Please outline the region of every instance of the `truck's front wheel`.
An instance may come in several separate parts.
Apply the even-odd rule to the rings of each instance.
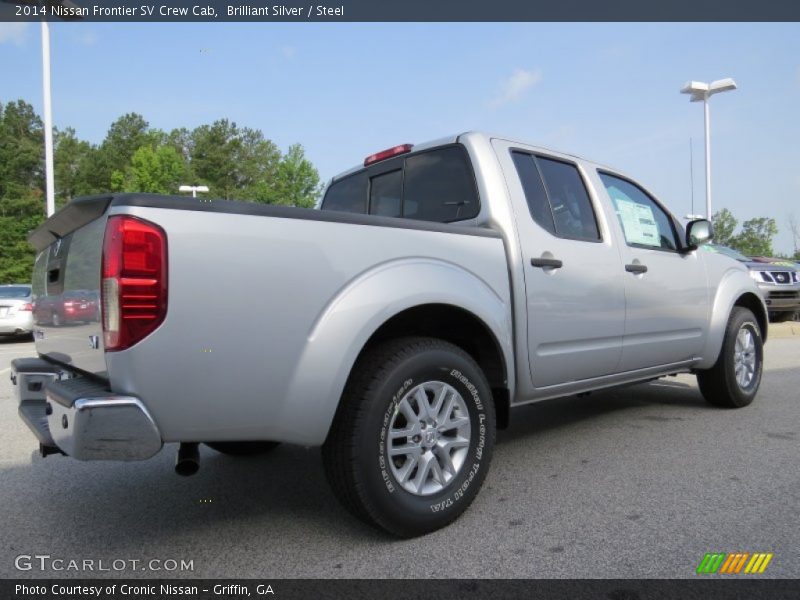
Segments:
[[[356,366],[323,449],[323,457],[327,476],[338,498],[349,511],[366,522],[401,537],[420,535],[443,527],[458,517],[477,495],[489,467],[495,438],[495,417],[490,388],[480,368],[468,354],[450,343],[430,338],[406,338],[385,343],[371,350]]]
[[[729,318],[724,337],[721,351],[717,361],[712,368],[698,372],[697,377],[701,393],[710,404],[727,408],[740,408],[748,405],[753,401],[760,384],[763,366],[763,341],[759,324],[751,311],[742,307],[734,307]]]

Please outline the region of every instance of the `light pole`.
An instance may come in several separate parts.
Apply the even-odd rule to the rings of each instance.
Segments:
[[[204,193],[209,192],[209,188],[206,186],[182,185],[178,188],[180,192],[191,192],[193,198],[197,198],[197,192]]]
[[[43,82],[44,141],[45,145],[45,180],[46,202],[46,214],[48,218],[55,212],[54,185],[53,132],[51,94],[50,53],[50,35],[48,22],[43,18],[41,23]]]
[[[706,218],[711,220],[711,170],[710,147],[710,122],[709,99],[712,95],[723,92],[738,89],[734,80],[730,78],[715,81],[709,84],[700,82],[693,81],[687,82],[681,90],[681,93],[690,94],[690,102],[704,102],[705,142],[706,198]]]

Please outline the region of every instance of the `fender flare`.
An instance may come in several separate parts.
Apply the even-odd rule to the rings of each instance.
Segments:
[[[730,314],[734,306],[745,296],[753,296],[757,301],[761,314],[755,314],[760,323],[768,324],[767,311],[763,298],[747,272],[737,269],[730,269],[725,272],[718,286],[710,308],[708,333],[702,356],[701,362],[696,365],[696,369],[707,369],[712,367],[716,362],[721,351],[724,336]],[[766,341],[767,334],[766,327],[763,327],[763,337]]]
[[[284,428],[292,431],[308,445],[318,445],[323,443],[335,415],[343,390],[358,356],[373,334],[390,319],[408,309],[429,304],[450,305],[469,312],[482,321],[498,343],[505,365],[509,387],[514,383],[513,334],[509,289],[498,291],[475,274],[460,266],[441,260],[426,258],[404,258],[374,266],[349,282],[329,301],[311,327],[305,347],[290,378],[290,395],[285,401],[280,419]]]

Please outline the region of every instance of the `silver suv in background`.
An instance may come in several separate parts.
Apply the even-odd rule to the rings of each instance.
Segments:
[[[728,256],[742,263],[748,268],[750,276],[754,279],[767,305],[770,321],[779,322],[792,320],[800,311],[800,274],[797,269],[785,263],[776,263],[758,262],[729,247],[717,244],[707,244],[701,247],[706,251]]]
[[[27,335],[32,333],[34,324],[33,319],[31,289],[31,284],[6,284],[0,286],[0,335]]]

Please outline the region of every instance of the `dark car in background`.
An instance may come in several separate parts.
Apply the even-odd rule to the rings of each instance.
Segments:
[[[62,325],[83,322],[94,322],[100,320],[100,303],[97,293],[89,290],[72,290],[56,296],[47,296],[39,298],[34,302],[34,317],[37,324],[49,323],[57,327]]]
[[[707,244],[700,247],[706,251],[726,255],[744,264],[748,268],[750,275],[755,281],[767,305],[770,321],[775,322],[789,321],[796,317],[800,311],[800,274],[793,262],[786,259],[772,259],[765,257],[750,258],[731,248],[717,244]]]

